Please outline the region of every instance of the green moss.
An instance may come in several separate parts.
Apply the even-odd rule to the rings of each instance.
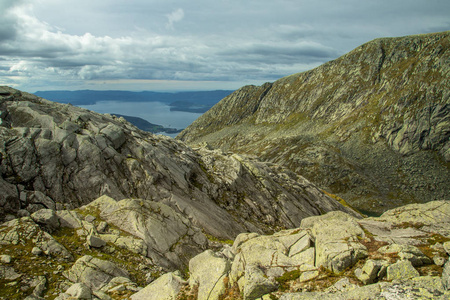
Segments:
[[[233,240],[225,239],[221,239],[219,238],[205,233],[205,235],[209,241],[216,242],[220,242],[218,243],[224,244],[233,245],[234,241]]]
[[[434,234],[429,238],[428,237],[427,242],[431,245],[433,245],[437,243],[442,243],[440,244],[450,241],[450,238],[445,237],[439,234]]]
[[[294,271],[286,272],[281,276],[274,279],[280,284],[280,286],[279,290],[284,291],[288,290],[290,285],[288,283],[299,278],[300,277],[302,272],[299,270],[292,270]]]

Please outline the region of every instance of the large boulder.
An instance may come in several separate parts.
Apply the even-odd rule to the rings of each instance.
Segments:
[[[134,252],[139,252],[145,249],[148,251],[144,254],[163,267],[172,268],[186,266],[191,258],[205,249],[208,244],[208,240],[198,227],[194,226],[191,221],[170,207],[162,203],[138,199],[126,199],[118,201],[106,196],[102,196],[88,205],[81,208],[84,211],[98,211],[101,219],[136,237],[137,239],[128,238],[128,239],[117,237],[115,243],[122,244]],[[107,241],[115,238],[106,237]],[[140,239],[144,244],[140,243]]]
[[[316,258],[315,263],[317,267],[322,266],[335,273],[339,273],[349,267],[354,265],[357,261],[368,256],[367,248],[359,242],[359,238],[363,238],[365,234],[363,230],[355,218],[345,213],[336,211],[320,216],[306,218],[302,221],[301,228],[310,230],[315,241],[315,248]]]
[[[238,282],[242,291],[244,289],[246,280],[244,280],[248,270],[254,270],[254,266],[260,267],[264,271],[264,276],[274,278],[280,276],[286,272],[305,268],[314,267],[315,257],[315,252],[311,242],[311,237],[308,232],[297,229],[281,231],[273,235],[259,235],[243,233],[236,238],[233,248],[236,254],[232,266],[230,274],[230,283]]]
[[[450,260],[448,260],[445,264],[443,269],[442,278],[442,283],[445,289],[450,290]]]
[[[108,284],[113,278],[118,277],[129,277],[128,272],[109,261],[103,260],[86,255],[77,260],[73,266],[62,274],[69,280],[75,283],[83,283],[93,290],[99,290]]]
[[[151,299],[166,300],[175,300],[182,287],[187,283],[181,277],[179,272],[170,272],[161,276],[156,280],[139,291],[131,296],[131,300]]]
[[[389,281],[396,280],[409,279],[420,276],[419,272],[415,269],[410,261],[406,260],[401,260],[387,267],[387,280]]]
[[[224,258],[216,256],[211,250],[207,250],[190,260],[189,265],[190,277],[189,282],[190,286],[198,286],[198,300],[216,300],[226,291],[226,283],[225,279],[227,276],[231,266],[228,260]]]

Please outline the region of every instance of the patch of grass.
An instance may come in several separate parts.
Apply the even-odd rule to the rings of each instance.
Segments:
[[[233,245],[234,241],[229,239],[221,239],[219,238],[206,233],[204,233],[208,240],[213,242],[217,242],[223,244]]]
[[[433,245],[437,243],[441,243],[442,244],[448,241],[450,241],[450,238],[445,237],[439,234],[434,234],[426,240],[431,245]]]
[[[239,300],[243,299],[243,298],[238,285],[236,282],[231,286],[230,285],[229,281],[229,277],[225,277],[224,279],[224,283],[226,287],[226,289],[225,293],[219,296],[219,300]]]
[[[425,225],[424,223],[418,222],[403,222],[399,224],[395,224],[391,227],[395,228],[404,229],[408,228],[412,228],[419,229]]]
[[[176,297],[176,300],[196,300],[198,297],[198,285],[194,285],[192,288],[188,285],[185,285],[181,290]]]
[[[360,212],[355,208],[350,205],[342,198],[334,194],[328,192],[324,190],[322,190],[326,195],[334,199],[339,202],[339,203],[345,207],[349,208],[355,211],[361,215],[364,215]]]

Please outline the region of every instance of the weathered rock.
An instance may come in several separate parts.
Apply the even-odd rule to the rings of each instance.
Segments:
[[[39,247],[33,247],[31,251],[31,252],[33,255],[37,255],[38,256],[43,254],[42,248],[41,250]]]
[[[227,276],[230,269],[230,264],[226,259],[216,256],[211,250],[207,250],[191,259],[189,262],[189,266],[190,276],[189,283],[191,287],[197,285],[198,285],[198,300],[215,300],[219,299],[219,296],[225,292],[226,286],[224,280]]]
[[[74,283],[68,290],[67,288],[66,294],[67,294],[76,299],[91,299],[92,297],[92,292],[91,290],[86,284],[82,283]]]
[[[297,229],[291,230],[281,231],[273,235],[264,236],[244,234],[239,235],[233,245],[233,251],[238,254],[235,255],[230,274],[230,281],[232,284],[239,281],[247,272],[247,267],[255,266],[259,266],[263,268],[266,276],[272,277],[279,277],[287,271],[295,270],[307,266],[314,265],[315,259],[315,251],[313,247],[305,247],[311,242],[308,242],[311,238],[307,232]],[[296,254],[290,256],[291,251]],[[299,252],[301,248],[303,251]]]
[[[42,209],[30,215],[34,222],[35,222],[51,232],[59,228],[60,226],[59,219],[54,210],[48,209]]]
[[[92,291],[88,286],[83,283],[74,283],[67,289],[65,293],[61,294],[57,297],[56,296],[55,300],[61,300],[80,299],[87,299],[89,300],[93,298]]]
[[[445,242],[443,243],[443,247],[449,256],[450,254],[450,241]]]
[[[113,234],[102,234],[101,233],[100,238],[105,241],[113,244],[121,248],[127,249],[135,253],[147,256],[148,251],[147,250],[147,245],[142,239],[131,237],[133,236],[121,236]]]
[[[430,264],[432,260],[425,255],[416,247],[411,245],[406,245],[390,244],[392,245],[384,246],[378,249],[378,252],[385,254],[398,254],[399,258],[405,260],[409,260],[415,267],[424,265],[425,264]]]
[[[318,270],[314,270],[312,271],[308,271],[302,272],[302,273],[299,278],[300,283],[301,282],[304,282],[312,280],[318,277],[319,276],[319,272]]]
[[[415,269],[410,261],[406,260],[401,260],[387,267],[387,279],[388,281],[409,279],[420,276],[419,272]]]
[[[0,261],[3,263],[8,264],[12,262],[12,257],[9,255],[0,255]]]
[[[82,221],[78,214],[74,211],[64,210],[60,211],[57,211],[56,214],[58,217],[61,227],[76,228],[81,228],[82,226]]]
[[[16,272],[13,267],[0,265],[0,278],[3,279],[10,280],[14,280],[19,278],[23,275]]]
[[[448,260],[445,264],[443,268],[442,279],[442,283],[444,288],[448,290],[450,290],[450,260]]]
[[[350,281],[348,277],[346,277],[338,281],[332,286],[326,289],[327,292],[332,293],[347,291],[357,288],[359,286],[351,282]]]
[[[301,228],[306,229],[310,229],[315,241],[315,250],[316,256],[315,265],[324,267],[335,273],[339,273],[348,267],[352,266],[359,260],[367,257],[368,253],[366,247],[361,244],[358,239],[364,237],[364,232],[357,222],[355,218],[342,212],[333,212],[320,216],[307,218],[302,221]]]
[[[433,299],[445,300],[450,296],[450,292],[443,289],[440,277],[421,276],[410,280],[397,281],[394,283],[384,282],[358,287],[353,286],[349,289],[345,289],[342,291],[338,291],[294,293],[289,293],[283,294],[280,298],[280,300],[306,300],[323,299],[327,300],[344,299],[363,299],[367,300],[390,299]]]
[[[441,235],[450,237],[450,201],[446,200],[434,201],[422,204],[410,204],[387,211],[377,219],[377,221],[390,223],[394,226],[398,226],[417,229],[423,232],[431,232],[441,234]]]
[[[98,248],[102,247],[106,245],[106,242],[102,239],[101,238],[91,234],[87,238],[87,245],[91,247]]]
[[[244,299],[253,300],[258,298],[277,289],[278,285],[276,281],[267,277],[264,273],[259,267],[254,265],[251,265],[246,267],[245,271],[244,282],[242,283],[243,287],[243,293]]]
[[[109,281],[115,277],[129,277],[128,272],[125,270],[118,267],[113,263],[108,261],[101,260],[88,255],[85,255],[77,260],[73,266],[68,270],[62,273],[66,278],[75,283],[83,283],[93,290],[98,290],[109,283]]]
[[[434,256],[433,259],[434,264],[436,264],[438,266],[443,266],[445,263],[445,258],[444,258],[441,256]]]
[[[136,283],[132,282],[129,278],[125,277],[113,277],[108,283],[108,284],[101,288],[101,291],[107,292],[109,293],[120,292],[129,290],[130,291],[136,292],[140,290],[137,286]]]
[[[129,239],[117,238],[114,242],[136,252],[142,253],[143,250],[147,250],[146,255],[162,266],[171,268],[176,267],[180,268],[188,264],[189,259],[202,251],[206,246],[208,242],[206,238],[199,228],[192,225],[191,221],[168,206],[162,203],[138,199],[125,199],[118,202],[111,198],[106,196],[102,196],[88,205],[80,209],[84,210],[88,210],[94,209],[100,211],[100,217],[108,223],[113,225],[133,235],[139,239]],[[139,240],[144,241],[143,245]]]
[[[39,297],[43,297],[44,295],[44,293],[47,287],[47,278],[44,276],[39,276],[38,278],[38,282],[36,286],[33,291],[33,295]]]
[[[179,272],[171,272],[163,275],[153,282],[138,292],[134,294],[130,297],[132,300],[149,299],[172,300],[176,298],[181,289],[186,283],[181,277]]]

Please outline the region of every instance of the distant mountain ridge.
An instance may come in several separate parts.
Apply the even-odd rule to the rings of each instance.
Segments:
[[[241,153],[250,153],[267,160],[287,166],[330,192],[338,194],[363,211],[379,213],[389,208],[412,202],[424,202],[448,197],[450,190],[449,184],[450,140],[450,86],[449,81],[450,63],[450,31],[438,33],[392,38],[377,39],[361,46],[337,59],[309,71],[285,77],[273,83],[267,83],[261,86],[245,86],[222,100],[180,134],[178,138],[192,145],[207,142],[212,146]]]
[[[33,94],[52,101],[63,103],[70,103],[74,105],[92,105],[100,101],[143,102],[161,102],[170,105],[172,110],[193,112],[198,112],[202,113],[206,111],[223,98],[233,92],[229,90],[198,91],[180,92],[158,92],[148,91],[136,92],[128,91],[108,90],[104,91],[98,90],[80,90],[74,91],[59,90],[55,91],[38,91]]]
[[[122,117],[126,120],[140,129],[146,131],[154,133],[158,133],[163,132],[167,133],[172,134],[178,133],[182,131],[181,129],[171,128],[167,128],[161,125],[154,124],[149,122],[142,118],[138,117],[124,115],[113,113],[111,114],[118,117]]]

